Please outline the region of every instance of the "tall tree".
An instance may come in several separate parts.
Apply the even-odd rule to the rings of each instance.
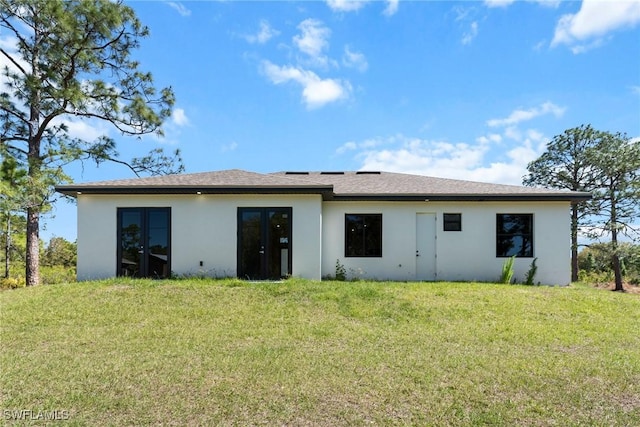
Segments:
[[[18,216],[18,213],[23,211],[25,203],[20,192],[16,190],[25,184],[26,176],[26,171],[19,168],[18,164],[14,159],[4,157],[0,166],[0,217],[2,220],[3,247],[5,260],[5,272],[4,277],[8,278],[10,274],[10,269],[12,246],[12,239],[15,229],[22,218]]]
[[[52,266],[60,265],[69,268],[75,267],[77,258],[77,245],[61,237],[52,237],[44,251],[43,261],[43,265]]]
[[[597,188],[594,193],[593,200],[588,203],[589,208],[590,220],[587,224],[592,237],[599,238],[605,235],[610,236],[611,244],[611,262],[615,278],[615,291],[624,291],[623,284],[619,245],[619,238],[622,234],[632,239],[638,238],[640,214],[640,141],[630,139],[627,135],[619,133],[604,133],[597,147],[587,153],[588,161],[597,172]]]
[[[133,10],[118,0],[0,0],[0,33],[9,35],[0,46],[0,56],[8,65],[1,70],[0,81],[5,84],[0,93],[0,154],[15,159],[27,170],[28,183],[23,188],[26,200],[27,234],[26,285],[39,284],[39,226],[41,213],[52,201],[54,185],[69,180],[62,168],[73,161],[92,160],[96,162],[114,161],[128,166],[136,175],[180,172],[184,169],[178,151],[167,156],[160,150],[154,150],[147,156],[126,161],[119,159],[115,141],[106,135],[90,141],[74,137],[69,133],[69,119],[107,122],[123,135],[162,134],[162,122],[171,115],[174,95],[170,88],[155,89],[151,74],[139,70],[139,65],[130,54],[149,33],[137,18]],[[15,41],[15,47],[9,47],[8,41]]]
[[[597,147],[602,137],[602,133],[593,129],[590,124],[577,127],[566,130],[561,134],[556,136],[547,144],[546,151],[536,160],[528,164],[527,169],[528,173],[523,179],[524,184],[530,186],[538,186],[576,191],[584,191],[591,192],[597,188],[597,176],[587,154]],[[588,205],[583,203],[571,205],[571,272],[572,281],[578,281],[578,233],[579,227],[589,213]]]

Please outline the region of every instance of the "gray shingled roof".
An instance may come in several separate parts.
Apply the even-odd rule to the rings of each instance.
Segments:
[[[285,175],[280,176],[275,174],[263,174],[236,169],[228,170],[197,173],[186,174],[168,175],[117,180],[104,181],[74,185],[78,187],[156,187],[162,188],[167,187],[248,187],[271,186],[300,186],[300,182]]]
[[[568,194],[568,191],[562,191],[528,187],[477,182],[398,173],[358,171],[360,172],[280,172],[269,175],[274,176],[291,176],[301,181],[328,184],[333,184],[335,195],[392,195],[397,194],[410,195],[441,194],[439,195],[488,194]]]
[[[197,191],[208,193],[232,193],[236,192],[253,193],[269,191],[282,192],[289,190],[300,192],[307,191],[313,193],[332,190],[330,185],[307,183],[284,176],[264,174],[234,169],[228,170],[188,174],[171,175],[104,181],[57,186],[56,190],[62,193],[73,196],[80,192],[88,194],[118,194],[165,193],[170,194],[191,193]]]
[[[325,199],[348,200],[496,200],[561,200],[578,201],[590,198],[589,193],[582,193],[518,186],[475,182],[387,172],[280,172],[263,174],[234,169],[222,171],[96,182],[58,186],[55,190],[73,197],[80,192],[88,194],[186,194],[200,192],[207,194],[234,193],[257,194],[261,193],[280,194],[322,194]]]

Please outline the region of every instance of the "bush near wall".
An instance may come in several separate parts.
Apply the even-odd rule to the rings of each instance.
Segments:
[[[20,277],[21,278],[14,277],[10,277],[8,278],[1,278],[0,281],[0,289],[14,289],[24,287],[26,286],[26,282],[25,282],[24,278]]]

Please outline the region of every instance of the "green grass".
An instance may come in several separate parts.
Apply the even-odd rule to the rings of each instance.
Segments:
[[[11,423],[9,411],[69,411],[64,425],[422,425],[623,426],[640,425],[640,297],[582,287],[557,288],[455,283],[417,283],[315,282],[294,279],[281,283],[247,283],[234,280],[130,281],[118,280],[45,286],[0,292],[0,408],[4,422]]]

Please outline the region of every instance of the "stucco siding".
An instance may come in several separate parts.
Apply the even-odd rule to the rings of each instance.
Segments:
[[[435,280],[460,281],[498,281],[505,258],[496,257],[496,214],[501,213],[520,213],[533,214],[534,228],[534,255],[537,259],[538,271],[534,281],[544,284],[568,284],[570,280],[569,239],[569,202],[506,203],[500,202],[421,203],[377,202],[325,202],[323,210],[323,255],[322,276],[334,276],[337,262],[345,267],[348,278],[366,278],[390,280],[416,280],[416,216],[421,213],[436,215],[436,245]],[[355,257],[345,257],[345,213],[355,214],[378,213],[383,215],[382,257],[365,258]],[[443,231],[442,213],[460,213],[462,217],[462,231]],[[516,281],[522,281],[534,258],[517,258],[514,267]]]
[[[292,207],[292,276],[314,279],[336,275],[336,262],[343,265],[349,278],[410,281],[417,279],[417,245],[416,226],[418,214],[435,215],[435,259],[433,266],[435,280],[460,281],[497,281],[505,258],[496,257],[496,213],[520,213],[533,214],[534,256],[538,258],[538,270],[535,281],[544,284],[568,284],[570,280],[569,202],[359,202],[323,201],[320,195],[195,195],[78,195],[78,280],[89,280],[116,276],[117,266],[117,207],[171,207],[171,272],[180,275],[205,275],[215,277],[235,276],[237,272],[237,213],[239,207]],[[358,214],[382,214],[382,257],[345,257],[345,213]],[[460,213],[462,220],[462,231],[443,231],[443,213]],[[534,258],[517,258],[515,264],[515,280],[522,281]]]
[[[138,195],[132,196],[78,195],[78,280],[89,280],[115,276],[117,265],[116,255],[117,237],[117,207],[171,207],[171,272],[180,275],[205,275],[215,277],[235,276],[237,272],[237,207],[292,207],[292,275],[320,280],[321,233],[321,197],[317,195],[264,195],[258,196],[242,195],[180,195],[166,196]]]
[[[117,224],[116,207],[110,203],[106,203],[103,197],[86,195],[77,197],[78,218],[77,223],[77,280],[89,280],[109,278],[115,276],[116,264],[116,247],[117,243],[116,232]]]

